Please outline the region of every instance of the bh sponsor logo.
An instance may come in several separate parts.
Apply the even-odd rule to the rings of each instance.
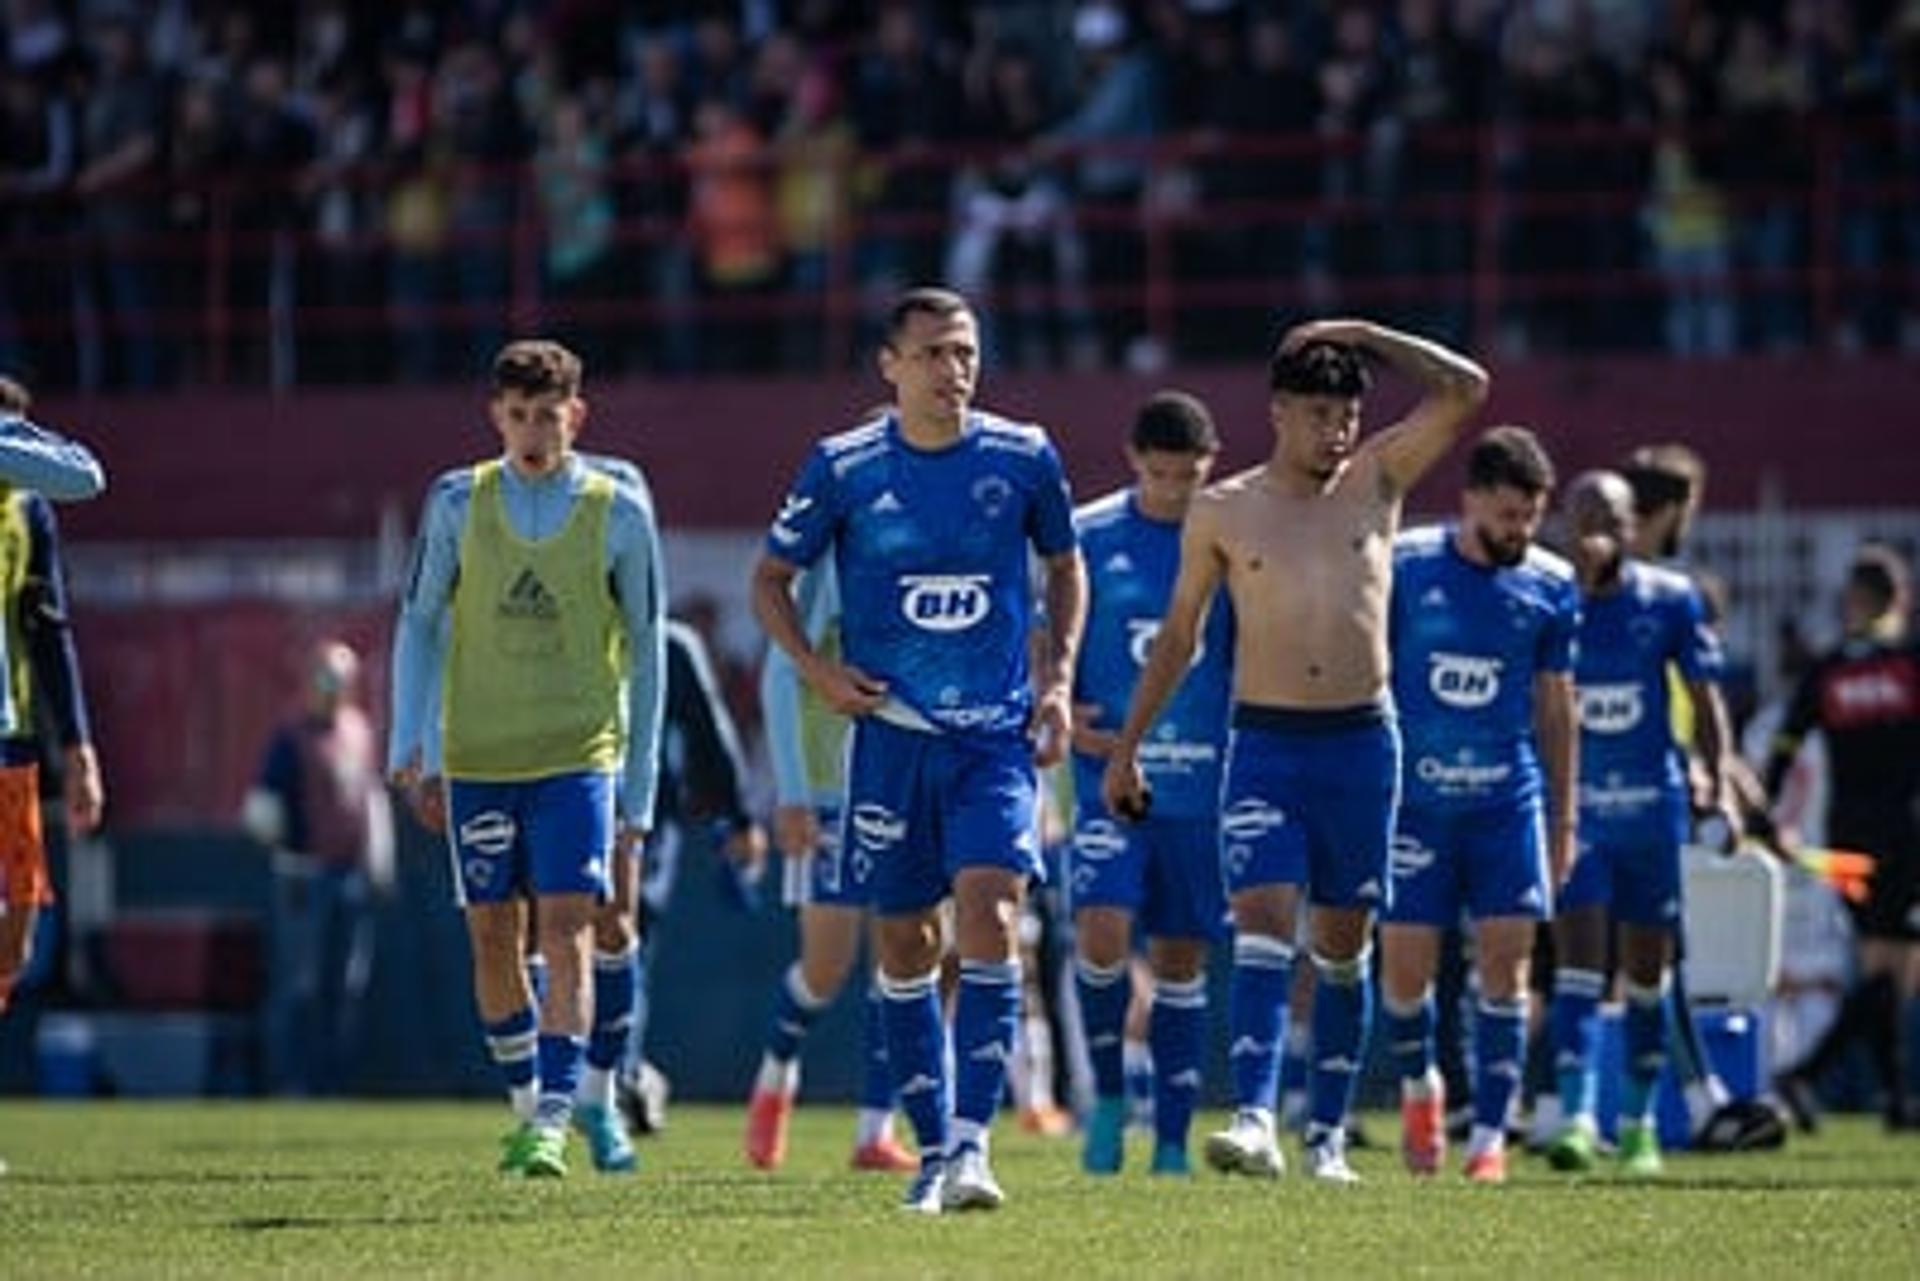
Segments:
[[[902,615],[913,625],[926,631],[945,633],[964,631],[985,619],[991,611],[990,576],[982,574],[967,575],[907,575],[900,578]]]
[[[1502,659],[1435,651],[1429,658],[1429,686],[1433,695],[1446,706],[1472,711],[1489,706],[1500,693],[1500,673],[1503,663]]]
[[[1638,682],[1585,685],[1577,690],[1577,701],[1580,724],[1584,730],[1598,734],[1622,734],[1630,731],[1640,724],[1645,712],[1643,688]]]

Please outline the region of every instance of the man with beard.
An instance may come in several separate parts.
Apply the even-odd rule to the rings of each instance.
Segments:
[[[1394,700],[1402,719],[1405,748],[1401,807],[1393,844],[1391,900],[1383,915],[1383,1025],[1401,1082],[1404,1161],[1417,1176],[1435,1174],[1445,1154],[1445,1090],[1435,1065],[1433,985],[1442,934],[1465,915],[1472,920],[1480,992],[1474,1025],[1474,1119],[1464,1173],[1475,1182],[1505,1181],[1505,1126],[1525,1054],[1529,965],[1538,923],[1550,914],[1553,889],[1566,877],[1574,855],[1575,714],[1571,672],[1580,605],[1571,565],[1531,543],[1548,505],[1553,466],[1531,431],[1505,425],[1484,433],[1470,453],[1459,522],[1409,531],[1396,539],[1391,613]]]

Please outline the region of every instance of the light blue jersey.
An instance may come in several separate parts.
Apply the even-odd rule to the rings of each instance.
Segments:
[[[1580,617],[1579,593],[1572,569],[1563,559],[1535,546],[1515,567],[1489,568],[1472,563],[1457,550],[1453,527],[1426,527],[1405,532],[1396,539],[1390,622],[1394,700],[1399,712],[1405,759],[1402,805],[1407,810],[1432,807],[1469,808],[1541,793],[1541,769],[1534,736],[1534,679],[1537,674],[1570,672]]]
[[[1686,681],[1718,679],[1723,664],[1719,643],[1706,621],[1704,605],[1695,586],[1683,575],[1629,559],[1614,590],[1586,596],[1575,674],[1580,722],[1581,824],[1610,823],[1662,816],[1686,802],[1686,760],[1673,735],[1667,669],[1672,663]]]
[[[500,493],[512,532],[531,542],[553,537],[566,525],[582,493],[590,469],[610,476],[616,485],[608,517],[606,562],[627,636],[626,751],[618,800],[620,814],[643,824],[655,811],[664,705],[665,667],[664,575],[650,492],[639,469],[625,460],[576,453],[559,474],[531,481],[507,466],[501,470]],[[390,773],[413,760],[429,776],[442,773],[441,684],[449,643],[451,601],[459,576],[459,555],[473,487],[473,467],[445,472],[432,486],[422,518],[412,571],[396,631],[393,664],[393,720],[387,761]]]
[[[831,548],[841,592],[843,657],[849,664],[887,683],[891,698],[886,715],[900,724],[985,737],[1016,738],[1025,733],[1032,705],[1027,640],[1033,612],[1028,549],[1050,558],[1076,547],[1070,495],[1058,454],[1042,430],[973,411],[956,443],[937,450],[922,450],[906,442],[892,413],[822,441],[813,451],[768,533],[767,552],[791,564],[809,567]]]
[[[1099,706],[1091,727],[1116,731],[1124,721],[1131,697],[1170,599],[1179,564],[1181,525],[1145,516],[1131,489],[1110,494],[1081,508],[1075,517],[1090,578],[1087,621],[1075,677],[1074,702]],[[1152,812],[1156,817],[1195,818],[1217,815],[1230,702],[1233,620],[1227,594],[1219,591],[1203,623],[1190,669],[1141,743],[1138,759],[1153,794]],[[1075,754],[1077,796],[1097,798],[1105,761]]]

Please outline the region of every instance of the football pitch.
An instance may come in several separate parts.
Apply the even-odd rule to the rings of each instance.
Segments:
[[[500,1178],[491,1169],[505,1109],[477,1103],[301,1104],[0,1103],[0,1151],[12,1168],[0,1181],[0,1277],[128,1276],[779,1276],[1321,1276],[1362,1278],[1398,1275],[1912,1277],[1920,1274],[1920,1137],[1888,1137],[1869,1119],[1842,1119],[1774,1154],[1672,1159],[1659,1185],[1622,1184],[1607,1172],[1572,1181],[1526,1158],[1506,1188],[1469,1187],[1456,1174],[1416,1184],[1382,1148],[1355,1154],[1366,1183],[1356,1189],[1226,1180],[1203,1170],[1190,1182],[1149,1178],[1144,1140],[1134,1140],[1125,1174],[1096,1182],[1077,1171],[1077,1143],[1020,1135],[1008,1121],[996,1135],[995,1166],[1011,1200],[999,1213],[924,1219],[896,1211],[896,1180],[846,1169],[851,1114],[839,1108],[800,1108],[787,1169],[767,1176],[742,1165],[738,1108],[675,1106],[667,1134],[643,1141],[637,1177],[595,1176],[576,1141],[574,1173],[562,1183]],[[1390,1140],[1390,1119],[1373,1117],[1368,1130]]]

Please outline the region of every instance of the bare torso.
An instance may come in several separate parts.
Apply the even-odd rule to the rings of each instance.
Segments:
[[[1212,540],[1235,612],[1234,695],[1242,703],[1297,709],[1332,709],[1368,703],[1383,697],[1388,678],[1387,617],[1394,540],[1401,501],[1384,479],[1377,455],[1362,451],[1324,492],[1295,495],[1274,484],[1265,465],[1227,478],[1197,499],[1211,523]]]

